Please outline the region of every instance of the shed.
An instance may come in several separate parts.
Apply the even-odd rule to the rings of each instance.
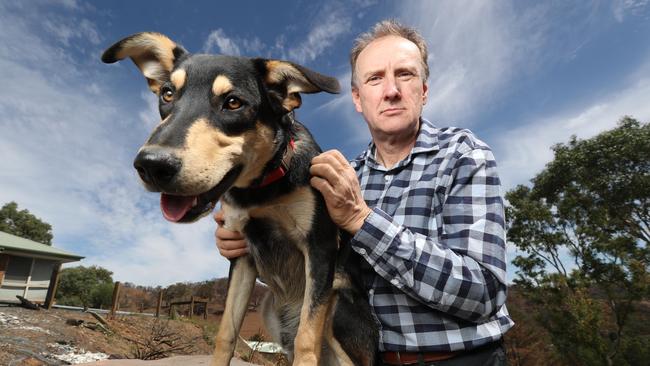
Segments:
[[[17,294],[35,303],[40,303],[49,308],[54,298],[60,270],[63,263],[79,261],[84,257],[50,246],[0,231],[0,302],[18,303]]]

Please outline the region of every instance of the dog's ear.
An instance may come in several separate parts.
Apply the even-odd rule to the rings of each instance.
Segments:
[[[119,41],[107,49],[103,54],[101,60],[106,63],[113,63],[121,60],[129,56],[146,78],[150,88],[154,93],[158,93],[160,86],[170,78],[170,74],[174,66],[175,62],[188,53],[185,49],[162,34],[149,32],[144,32],[131,35]]]
[[[265,82],[274,95],[280,102],[285,111],[289,112],[301,105],[301,98],[299,93],[315,93],[323,91],[335,94],[340,92],[340,86],[338,80],[334,78],[320,74],[305,67],[300,65],[285,61],[273,60],[258,60],[263,66],[265,74]]]

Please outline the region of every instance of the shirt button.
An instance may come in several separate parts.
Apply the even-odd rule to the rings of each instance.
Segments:
[[[387,182],[391,180],[392,179],[392,175],[385,175],[384,178],[386,182],[387,180]]]
[[[395,286],[396,286],[400,283],[399,282],[397,279],[393,279],[389,282]]]
[[[359,252],[361,255],[365,255],[366,254],[366,250],[364,248],[360,248],[359,251]]]
[[[370,296],[373,296],[375,291],[373,290],[375,289],[370,289],[368,292]]]

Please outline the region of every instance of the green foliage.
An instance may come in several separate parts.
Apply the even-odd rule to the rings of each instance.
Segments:
[[[56,296],[57,303],[66,305],[98,308],[111,305],[113,288],[112,272],[101,267],[95,266],[87,267],[79,266],[61,270],[60,280]]]
[[[51,225],[41,220],[25,209],[19,211],[17,203],[13,202],[9,202],[0,209],[0,231],[45,244],[50,245],[53,237]]]
[[[182,282],[175,283],[165,288],[163,298],[166,302],[177,301],[184,299],[188,299],[192,295],[207,299],[211,301],[216,299],[220,300],[224,300],[227,290],[227,286],[228,282],[227,278],[218,278],[194,283]]]
[[[507,193],[508,237],[522,253],[513,262],[518,268],[516,283],[524,290],[524,294],[538,304],[539,319],[552,336],[554,345],[566,361],[574,364],[597,365],[601,364],[636,365],[635,356],[626,354],[648,342],[641,339],[639,333],[628,332],[630,318],[636,310],[635,305],[648,297],[650,289],[650,145],[650,126],[625,116],[616,128],[586,140],[579,140],[574,137],[567,143],[553,146],[555,157],[532,181],[533,187],[518,186]]]
[[[188,300],[193,293],[192,283],[188,283],[178,282],[167,287],[164,291],[163,297],[165,301],[169,303],[169,302],[173,301],[187,298]]]
[[[107,282],[101,283],[93,287],[90,293],[90,307],[97,308],[106,308],[110,306],[112,302],[112,297],[114,288],[114,284],[111,280],[111,282]]]

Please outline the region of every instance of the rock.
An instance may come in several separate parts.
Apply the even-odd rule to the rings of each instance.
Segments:
[[[84,320],[80,319],[66,319],[66,324],[69,325],[75,326],[79,326],[84,323]]]

